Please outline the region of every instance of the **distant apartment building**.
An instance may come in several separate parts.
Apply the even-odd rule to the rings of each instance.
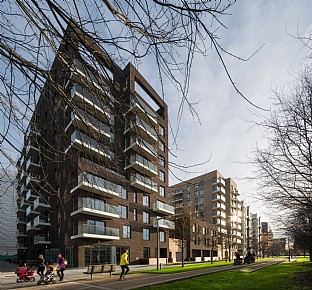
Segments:
[[[266,222],[261,222],[261,245],[262,253],[264,257],[269,256],[269,252],[272,245],[273,235],[272,231],[270,228],[268,223]]]
[[[13,256],[17,254],[16,224],[16,214],[15,191],[16,193],[15,186],[15,173],[12,171],[3,172],[5,171],[0,171],[0,257],[2,256],[4,259],[9,256]]]
[[[252,251],[257,257],[262,256],[261,239],[261,225],[260,216],[259,218],[256,212],[255,214],[251,214],[252,233]]]
[[[169,187],[169,203],[174,206],[176,216],[183,215],[188,215],[205,223],[196,225],[202,229],[196,229],[197,233],[205,232],[205,228],[209,229],[215,227],[217,232],[217,237],[218,249],[213,253],[220,259],[228,258],[230,253],[231,260],[237,250],[242,256],[244,252],[245,237],[243,232],[245,220],[243,214],[244,210],[244,206],[243,202],[239,200],[239,194],[236,183],[230,178],[224,178],[220,172],[216,170],[182,182]],[[192,258],[201,257],[203,260],[212,248],[208,243],[202,243],[198,246],[198,237],[200,242],[201,240],[200,235],[194,237],[187,252]]]
[[[123,69],[117,66],[101,48],[94,43],[91,37],[71,23],[67,29],[51,70],[51,80],[46,83],[38,100],[26,134],[22,154],[19,159],[17,212],[18,244],[19,257],[23,259],[35,259],[39,253],[43,253],[47,259],[53,259],[60,250],[65,255],[71,266],[82,266],[98,263],[117,263],[122,249],[128,249],[131,264],[146,261],[153,257],[168,258],[168,230],[175,225],[165,217],[174,214],[174,208],[167,204],[168,176],[168,107],[145,79],[130,63]]]

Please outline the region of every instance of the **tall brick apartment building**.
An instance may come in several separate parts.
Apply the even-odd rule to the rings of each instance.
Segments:
[[[35,107],[25,138],[21,157],[18,160],[18,221],[18,254],[21,259],[35,259],[39,253],[43,253],[47,259],[53,259],[59,251],[63,252],[71,266],[83,266],[93,263],[115,263],[119,261],[120,252],[125,248],[129,249],[129,256],[132,263],[155,257],[166,258],[168,254],[168,229],[174,227],[173,223],[164,218],[175,213],[173,207],[167,204],[168,169],[167,165],[168,123],[167,106],[145,79],[130,63],[123,69],[117,66],[103,49],[94,43],[93,39],[71,23],[67,29],[50,71],[50,77],[42,90]]]
[[[230,178],[224,178],[220,172],[216,170],[197,177],[193,178],[169,187],[169,203],[174,206],[176,215],[188,213],[191,217],[202,221],[195,225],[193,241],[189,245],[186,255],[192,258],[200,258],[204,261],[210,254],[211,246],[207,241],[207,228],[209,236],[212,228],[217,230],[217,246],[214,252],[214,259],[227,258],[229,251],[232,259],[237,251],[242,255],[246,254],[245,235],[244,231],[245,227],[244,212],[244,202],[239,200],[239,194],[236,183]]]

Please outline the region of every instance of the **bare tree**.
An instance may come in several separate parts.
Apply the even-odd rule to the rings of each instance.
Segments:
[[[266,135],[268,143],[267,148],[258,148],[255,153],[255,163],[258,168],[256,176],[261,187],[260,193],[266,202],[268,202],[287,218],[289,217],[296,218],[300,211],[300,215],[304,212],[311,212],[312,208],[312,104],[312,87],[311,68],[307,67],[301,75],[295,88],[287,95],[280,93],[275,93],[275,106],[269,117],[264,120],[261,125],[266,131]],[[311,220],[307,219],[296,219],[297,222],[302,222],[299,226],[307,223],[311,228]]]

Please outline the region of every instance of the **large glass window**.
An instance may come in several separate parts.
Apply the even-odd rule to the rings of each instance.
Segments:
[[[164,152],[165,152],[165,146],[164,142],[163,142],[159,140],[159,149]]]
[[[165,158],[162,156],[160,156],[159,159],[159,164],[163,167],[165,167]]]
[[[119,205],[119,212],[120,218],[128,218],[128,210],[127,206],[121,205]]]
[[[134,221],[137,221],[137,210],[135,207],[133,210],[133,217]]]
[[[165,232],[161,231],[159,233],[160,242],[165,242],[166,241]]]
[[[137,203],[137,194],[136,190],[133,194],[133,202],[136,203]]]
[[[143,240],[150,240],[150,230],[145,228],[143,228]]]
[[[165,197],[165,188],[163,186],[159,186],[159,192],[160,196]]]
[[[147,259],[150,258],[150,248],[148,247],[143,247],[143,258]]]
[[[131,237],[131,229],[129,225],[123,225],[123,238],[125,238],[130,239]]]
[[[186,191],[189,192],[190,192],[190,185],[187,185],[186,187]]]
[[[150,223],[150,214],[147,212],[143,212],[143,223]]]
[[[190,196],[190,193],[187,193],[187,197],[189,200]]]
[[[143,195],[143,204],[144,206],[148,206],[149,208],[150,204],[150,197],[146,195]]]
[[[160,170],[159,173],[159,179],[164,182],[165,180],[165,173],[164,172]]]
[[[160,136],[164,136],[165,135],[165,131],[164,126],[163,128],[160,124],[159,127],[159,132]]]

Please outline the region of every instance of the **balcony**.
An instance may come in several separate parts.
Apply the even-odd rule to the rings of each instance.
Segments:
[[[17,249],[20,250],[27,250],[27,248],[26,243],[17,243],[16,246]]]
[[[127,168],[131,167],[147,175],[154,176],[158,175],[157,174],[157,166],[140,155],[138,154],[132,154],[130,157],[130,165],[129,165],[124,169],[129,169]]]
[[[224,203],[221,203],[217,202],[217,204],[212,208],[216,209],[214,208],[219,209],[220,209],[224,211],[226,210],[226,207]]]
[[[51,244],[50,238],[49,235],[45,234],[41,234],[34,236],[34,245],[47,245]]]
[[[40,180],[35,176],[31,173],[27,176],[26,180],[26,184],[25,185],[28,189],[30,186],[35,187],[40,183]]]
[[[161,219],[155,220],[157,219],[153,220],[153,227],[156,227],[157,229],[157,224],[158,222],[158,226],[159,228],[170,229],[175,229],[175,223],[172,221],[167,220],[163,219]]]
[[[38,144],[37,143],[33,141],[29,141],[28,145],[26,146],[25,155],[26,156],[37,156],[39,155],[39,151],[40,151],[38,147]]]
[[[30,204],[31,203],[27,202],[25,198],[22,198],[20,202],[20,208],[26,209],[26,206],[27,208]]]
[[[72,216],[79,214],[83,214],[105,218],[113,219],[117,219],[120,217],[119,214],[119,208],[115,206],[113,206],[103,202],[104,201],[88,198],[79,198],[78,201],[78,205],[77,209],[72,212],[71,215]]]
[[[119,229],[100,226],[91,225],[85,224],[82,224],[78,225],[78,231],[76,235],[71,236],[71,239],[84,238],[92,238],[98,240],[119,240]]]
[[[184,189],[180,188],[172,192],[172,195],[177,195],[183,193],[184,193]]]
[[[22,184],[20,188],[20,193],[22,194],[26,192],[28,190],[24,184]]]
[[[218,192],[222,192],[224,195],[226,193],[224,188],[219,186],[217,186],[215,190],[214,189],[213,193]]]
[[[28,139],[30,138],[28,137],[34,136],[36,139],[39,135],[40,137],[40,134],[34,125],[35,124],[32,124],[30,123],[25,134],[25,138]]]
[[[153,205],[153,211],[163,214],[170,215],[174,215],[175,212],[174,207],[163,202],[157,200]]]
[[[71,136],[71,141],[72,145],[66,149],[65,153],[68,151],[71,146],[73,146],[77,148],[85,150],[86,149],[92,154],[96,156],[102,156],[107,158],[110,159],[114,158],[114,154],[109,147],[104,145],[98,141],[80,132],[76,131],[74,131]]]
[[[35,200],[33,205],[35,210],[40,210],[44,209],[51,208],[50,203],[49,205],[48,201],[43,200],[43,199],[38,197],[36,200]]]
[[[149,125],[137,116],[135,116],[130,119],[130,123],[128,128],[126,129],[125,133],[131,129],[139,136],[143,138],[149,142],[153,142],[154,143],[158,140],[156,131]]]
[[[107,84],[107,82],[103,75],[102,75],[97,71],[91,71],[86,64],[82,64],[79,60],[75,59],[74,59],[73,63],[72,70],[73,71],[71,77],[74,81],[77,80],[80,84],[81,82],[87,86],[92,87],[93,90],[96,90],[103,94],[107,96],[113,101],[114,99]]]
[[[33,226],[35,227],[39,227],[41,228],[46,227],[50,227],[51,225],[50,218],[48,216],[38,215],[38,216],[34,218],[33,222]]]
[[[25,230],[21,231],[23,230],[17,230],[16,233],[16,237],[27,237],[27,234]]]
[[[25,219],[19,218],[17,218],[17,225],[26,225],[26,223]]]
[[[157,117],[156,113],[152,110],[146,105],[139,101],[138,99],[134,98],[130,100],[130,109],[128,110],[137,115],[146,122],[150,123],[151,121],[156,124],[157,124]]]
[[[26,201],[30,201],[29,202],[33,201],[39,197],[39,194],[33,189],[29,189],[27,193],[26,194]]]
[[[110,127],[97,119],[84,111],[78,108],[76,108],[76,112],[71,112],[71,119],[65,130],[66,131],[72,123],[76,124],[78,127],[84,130],[88,130],[90,127],[95,131],[100,134],[110,139],[115,139],[113,138],[113,134],[110,130]]]
[[[172,198],[172,201],[173,203],[183,201],[184,199],[182,194],[181,196],[177,196],[174,198]]]
[[[103,195],[110,198],[114,197],[118,197],[126,190],[125,188],[121,186],[108,181],[102,178],[89,173],[83,173],[78,176],[78,183],[71,191],[71,193],[79,189]]]
[[[131,149],[142,155],[147,158],[151,160],[155,160],[158,156],[156,148],[141,138],[137,136],[138,137],[132,137],[131,135],[130,140],[130,145],[123,151],[125,152]]]
[[[214,184],[219,184],[223,186],[224,188],[225,186],[225,180],[223,178],[219,177]]]
[[[27,223],[26,226],[26,231],[39,231],[42,229],[38,227],[35,227],[33,221],[31,221]]]
[[[37,170],[41,167],[41,163],[39,159],[40,158],[37,158],[32,156],[27,160],[26,167],[27,172],[28,170],[32,171]]]
[[[151,179],[141,175],[137,173],[130,175],[130,185],[143,191],[148,192],[152,191],[156,193],[158,192],[158,187],[157,183],[153,182]]]
[[[215,200],[220,201],[224,203],[226,202],[225,196],[223,195],[216,195],[216,197],[212,199]]]
[[[26,210],[26,217],[27,215],[29,219],[30,218],[40,214],[40,212],[39,212],[34,209],[33,205],[29,205]]]
[[[222,217],[220,218],[226,219],[226,213],[225,213],[221,211],[216,211],[218,212],[214,215],[212,216]]]
[[[22,171],[20,175],[20,180],[21,184],[24,183],[27,178],[27,173],[23,171]]]

